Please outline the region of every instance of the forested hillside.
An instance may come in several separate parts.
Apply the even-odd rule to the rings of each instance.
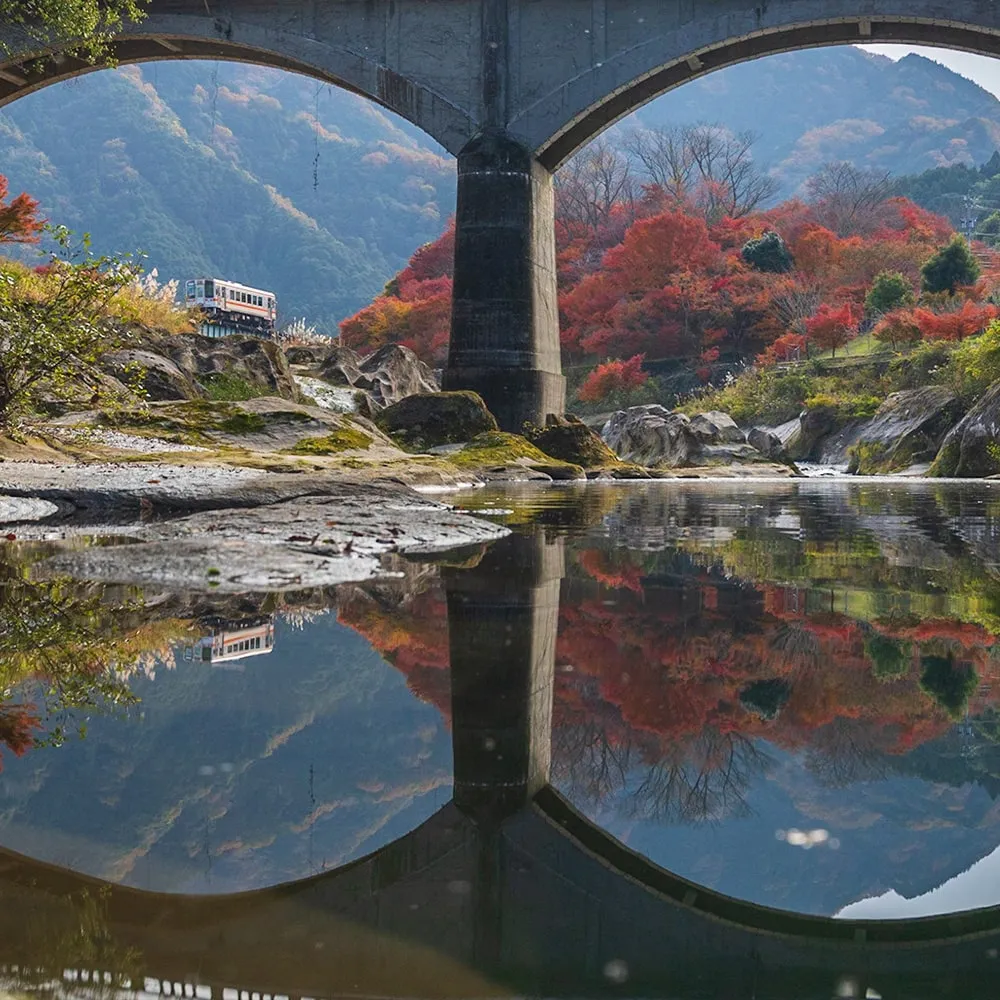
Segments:
[[[455,201],[453,161],[419,131],[362,99],[290,74],[225,63],[162,63],[95,74],[25,98],[0,114],[0,172],[9,176],[12,189],[32,192],[49,218],[92,233],[98,252],[143,248],[164,279],[211,272],[277,291],[285,319],[304,315],[327,331],[371,299],[417,247],[441,234]],[[789,197],[825,162],[844,159],[905,175],[957,163],[977,164],[988,160],[1000,141],[1000,101],[971,82],[924,58],[910,55],[898,62],[845,47],[776,56],[713,73],[648,105],[620,128],[711,122],[757,134],[752,155],[775,181],[774,201]]]
[[[886,169],[901,176],[955,163],[979,164],[987,160],[1000,143],[1000,100],[975,83],[926,58],[911,53],[897,62],[852,47],[791,52],[736,66],[707,76],[666,95],[642,109],[635,118],[644,125],[661,126],[701,120],[721,123],[735,130],[752,129],[756,133],[755,158],[767,165],[780,184],[779,196],[790,197],[810,174],[830,160],[850,160],[859,166]]]
[[[302,315],[332,331],[339,319],[372,297],[415,247],[441,233],[454,198],[454,163],[417,132],[363,99],[291,74],[227,64],[165,63],[92,75],[23,99],[0,116],[0,172],[8,175],[13,190],[29,189],[52,220],[92,233],[98,250],[144,249],[163,279],[211,273],[276,290],[285,318]]]

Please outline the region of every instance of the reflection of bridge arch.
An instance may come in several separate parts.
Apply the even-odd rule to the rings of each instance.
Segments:
[[[829,997],[836,982],[845,977],[888,997],[992,996],[1000,947],[1000,907],[918,920],[856,921],[802,916],[733,899],[674,875],[625,847],[576,811],[547,784],[559,584],[563,571],[561,545],[515,535],[491,548],[474,570],[446,570],[452,653],[455,799],[415,830],[371,855],[330,872],[263,890],[227,896],[182,896],[123,888],[0,850],[0,965],[44,966],[51,932],[33,942],[25,929],[65,922],[68,898],[103,890],[114,953],[137,952],[143,975],[170,982],[211,988],[213,1000],[246,1000],[241,994],[321,998],[344,994],[393,997],[528,994],[554,996],[619,996],[624,986],[631,995],[683,997],[688,988],[717,996]]]

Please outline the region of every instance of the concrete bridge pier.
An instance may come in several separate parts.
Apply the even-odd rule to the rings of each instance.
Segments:
[[[489,128],[475,135],[459,154],[453,306],[450,351],[444,377],[444,389],[472,389],[480,394],[504,430],[519,431],[525,421],[543,424],[546,413],[562,413],[565,406],[565,380],[561,373],[556,277],[553,177],[528,150],[500,128]]]
[[[549,544],[542,538],[513,535],[492,546],[474,570],[450,571],[446,578],[450,643],[454,761],[454,804],[486,829],[495,829],[500,822],[527,806],[533,796],[549,782],[552,702],[561,577],[564,572],[564,554],[561,540]]]

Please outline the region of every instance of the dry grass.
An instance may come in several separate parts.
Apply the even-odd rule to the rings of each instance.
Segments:
[[[178,305],[166,294],[150,294],[137,283],[124,288],[113,297],[104,310],[106,316],[124,323],[140,325],[151,330],[174,334],[197,332],[198,312]],[[0,258],[0,273],[14,279],[14,295],[23,301],[44,302],[55,294],[59,278],[57,274],[36,270],[15,259]]]

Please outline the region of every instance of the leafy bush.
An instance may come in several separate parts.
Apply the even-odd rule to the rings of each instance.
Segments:
[[[54,258],[41,275],[0,261],[0,425],[11,427],[31,407],[43,389],[51,396],[64,397],[86,385],[98,388],[102,382],[99,362],[105,355],[122,347],[129,339],[129,334],[115,318],[114,303],[141,272],[131,256],[93,256],[86,235],[77,244],[68,229],[61,227],[49,230],[64,258]]]
[[[952,349],[940,342],[920,344],[903,357],[894,359],[890,364],[885,378],[886,386],[886,393],[908,389],[918,388],[933,384],[942,384],[950,380],[947,371]]]
[[[854,394],[836,395],[826,392],[819,392],[809,397],[805,402],[805,409],[825,408],[832,411],[839,420],[849,420],[872,417],[884,400],[880,397],[869,394]]]
[[[699,412],[710,409],[726,411],[739,424],[757,423],[780,424],[797,416],[804,409],[806,399],[815,393],[815,378],[799,372],[779,372],[772,369],[753,369],[723,388],[700,395],[682,408],[688,412]]]
[[[772,273],[786,273],[792,270],[794,263],[791,253],[778,232],[768,231],[758,238],[747,241],[741,249],[741,256],[746,263],[758,271]]]
[[[909,281],[900,272],[882,271],[875,278],[865,300],[865,312],[868,317],[878,317],[914,302],[914,293]]]
[[[955,391],[964,399],[970,401],[982,395],[992,383],[1000,379],[1000,319],[992,323],[981,335],[964,340],[952,350],[947,361],[947,377]]]

